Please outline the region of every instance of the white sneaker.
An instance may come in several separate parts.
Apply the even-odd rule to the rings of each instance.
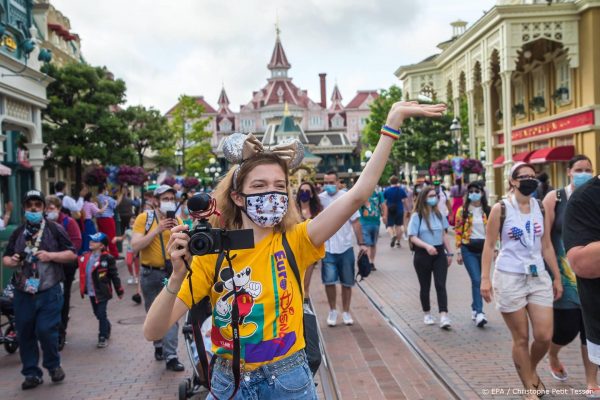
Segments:
[[[480,328],[483,328],[486,323],[488,322],[484,313],[478,313],[476,316],[476,326]]]
[[[424,324],[428,325],[432,325],[436,322],[434,318],[431,314],[428,313],[424,315]]]
[[[447,314],[445,314],[441,316],[440,321],[440,328],[445,329],[450,329],[451,325],[451,321]]]
[[[343,315],[343,321],[345,325],[353,325],[354,322],[352,317],[349,312],[344,312]]]
[[[139,283],[139,278],[137,277],[134,278],[134,283],[137,284]]]
[[[134,279],[133,277],[129,277],[127,280],[127,284],[131,285],[134,284]]]
[[[477,316],[477,312],[476,311],[472,311],[472,316],[471,316],[473,321],[475,321]]]
[[[330,310],[327,320],[327,324],[332,327],[336,326],[337,320],[337,311],[335,310]]]

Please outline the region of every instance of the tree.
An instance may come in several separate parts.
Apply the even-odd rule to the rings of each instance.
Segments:
[[[75,165],[77,191],[81,188],[83,163],[95,161],[105,164],[118,164],[131,162],[133,155],[130,137],[124,124],[114,111],[116,107],[124,102],[126,89],[124,81],[120,79],[115,80],[105,67],[95,67],[81,63],[73,63],[60,68],[48,63],[43,71],[55,80],[47,87],[48,106],[43,114],[44,138],[48,145],[46,150],[49,163],[57,163],[61,165]]]
[[[386,170],[382,176],[384,182],[389,175],[397,173],[403,163],[407,162],[427,170],[432,162],[444,158],[451,153],[452,145],[452,140],[449,128],[452,122],[452,116],[446,115],[438,119],[424,118],[414,118],[404,121],[402,128],[403,133],[393,146],[391,156]],[[374,148],[379,139],[381,127],[385,124],[388,113],[394,103],[403,100],[401,89],[393,84],[389,89],[381,91],[379,97],[372,102],[370,106],[371,113],[363,133],[363,142],[369,147]]]
[[[177,138],[177,144],[182,155],[182,171],[191,176],[194,172],[200,173],[207,164],[211,151],[210,139],[213,133],[204,130],[211,120],[201,117],[204,111],[204,107],[196,101],[194,97],[182,95],[178,98],[178,103],[172,111],[169,126],[172,135]]]
[[[144,158],[151,149],[160,154],[160,151],[165,149],[172,150],[175,142],[174,138],[168,127],[167,119],[161,115],[159,111],[153,108],[148,109],[143,106],[140,105],[136,106],[131,106],[126,109],[119,112],[119,116],[128,128],[137,157],[138,165],[144,168]],[[174,159],[172,151],[170,160]],[[159,165],[163,163],[158,162]]]

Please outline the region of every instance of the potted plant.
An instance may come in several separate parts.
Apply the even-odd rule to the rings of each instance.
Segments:
[[[497,109],[495,113],[496,122],[497,121],[499,122],[497,123],[502,123],[503,117],[503,115],[502,110],[498,109]]]
[[[148,179],[148,175],[146,171],[142,167],[122,165],[119,169],[117,175],[117,179],[118,183],[123,184],[127,184],[135,186],[142,186]]]
[[[183,182],[183,184],[184,188],[189,189],[187,190],[194,188],[199,185],[199,181],[197,178],[193,177],[186,177]]]
[[[109,174],[108,174],[103,166],[94,166],[88,170],[85,174],[83,179],[85,184],[89,186],[98,186],[102,184],[106,183]]]
[[[537,112],[544,112],[545,110],[545,100],[543,96],[535,96],[530,102],[529,106],[534,110]]]
[[[514,105],[512,109],[513,116],[514,116],[517,118],[522,118],[525,114],[525,107],[523,103],[518,103]]]
[[[162,184],[168,185],[172,187],[172,186],[176,184],[177,182],[176,178],[169,176],[170,177],[166,177],[163,181]]]
[[[453,171],[451,161],[449,160],[441,160],[435,162],[431,164],[430,170],[430,174],[439,176],[443,177],[443,176],[452,174]]]
[[[480,160],[475,159],[471,158],[467,158],[467,159],[462,160],[461,165],[464,172],[468,174],[481,174],[483,171],[483,166]]]
[[[557,88],[553,95],[553,98],[555,102],[560,103],[565,102],[569,100],[569,89],[566,87],[562,86],[558,88]]]

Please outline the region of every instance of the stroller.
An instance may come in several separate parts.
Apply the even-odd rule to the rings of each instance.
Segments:
[[[203,354],[205,345],[197,346],[196,343],[204,341],[201,327],[205,321],[209,323],[212,312],[210,301],[206,298],[194,306],[187,314],[185,323],[182,328],[185,345],[190,361],[193,373],[191,378],[187,378],[179,383],[178,400],[186,400],[197,394],[203,393],[208,394],[208,384],[205,380],[205,375],[204,370],[209,368],[205,354]]]
[[[0,344],[3,344],[6,351],[11,354],[16,352],[18,348],[18,343],[16,333],[13,303],[13,287],[9,284],[0,296],[0,317],[4,317],[6,321],[0,324]]]

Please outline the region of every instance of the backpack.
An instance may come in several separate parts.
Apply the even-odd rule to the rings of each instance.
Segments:
[[[506,206],[503,200],[499,200],[499,201],[501,209],[500,221],[500,225],[499,230],[501,236],[503,228],[503,227],[506,217]],[[542,201],[538,199],[536,199],[537,202],[540,208],[543,218],[545,218],[545,210]],[[560,197],[559,199],[556,201],[560,201]]]

